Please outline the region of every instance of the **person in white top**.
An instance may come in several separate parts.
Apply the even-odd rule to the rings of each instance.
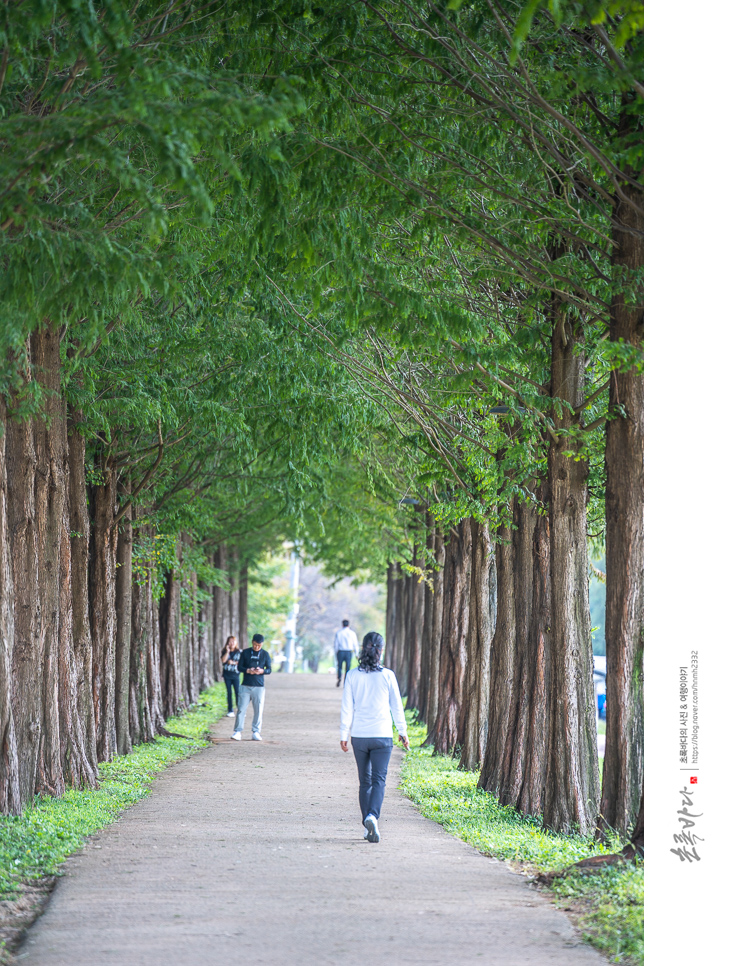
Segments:
[[[345,678],[350,668],[353,653],[357,651],[358,644],[357,637],[353,630],[349,626],[349,620],[342,620],[342,627],[336,632],[334,640],[335,661],[337,669],[337,676],[336,687],[339,687],[342,679],[342,667],[345,666]]]
[[[359,777],[359,800],[363,823],[366,829],[364,837],[370,842],[380,842],[378,823],[383,800],[388,767],[393,747],[391,718],[405,748],[410,748],[400,692],[394,673],[380,664],[384,642],[382,636],[374,631],[364,636],[357,668],[346,676],[341,706],[341,749],[347,753],[349,738],[356,759]]]

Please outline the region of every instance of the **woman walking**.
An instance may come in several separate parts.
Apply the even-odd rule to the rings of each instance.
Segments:
[[[346,674],[341,707],[341,749],[348,752],[348,738],[350,739],[357,764],[359,777],[359,800],[363,823],[367,831],[364,836],[369,842],[380,842],[378,823],[384,795],[387,772],[393,746],[391,716],[399,735],[399,739],[408,750],[409,743],[401,696],[394,673],[380,664],[384,643],[382,635],[370,631],[363,639],[357,669]]]
[[[235,716],[233,697],[237,708],[239,700],[240,676],[238,669],[238,661],[242,653],[238,648],[236,637],[231,635],[227,639],[221,654],[221,658],[223,666],[223,676],[226,686],[228,710],[227,717]]]

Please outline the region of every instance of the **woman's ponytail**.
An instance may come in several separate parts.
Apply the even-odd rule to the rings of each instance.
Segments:
[[[358,661],[359,669],[367,672],[374,671],[383,671],[380,661],[384,645],[384,639],[379,633],[372,631],[364,636]]]

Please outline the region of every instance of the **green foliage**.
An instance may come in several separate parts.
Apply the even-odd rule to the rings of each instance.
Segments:
[[[448,831],[486,854],[515,863],[532,873],[558,872],[589,856],[618,852],[625,843],[617,837],[602,845],[588,836],[560,834],[543,829],[541,816],[524,816],[511,807],[501,806],[495,797],[477,788],[478,773],[459,770],[455,758],[433,755],[432,748],[419,743],[425,739],[425,727],[414,720],[412,712],[407,712],[412,747],[406,754],[402,770],[401,787],[426,817],[438,822]],[[553,891],[560,901],[580,912],[579,924],[587,939],[603,951],[615,957],[613,963],[639,963],[643,947],[643,865],[625,865],[586,874],[575,871],[554,880]]]
[[[575,872],[553,882],[552,889],[561,906],[578,915],[580,927],[590,943],[607,955],[609,962],[637,966],[643,964],[644,938],[644,863],[613,866],[588,875]]]
[[[293,603],[294,599],[288,584],[289,561],[282,557],[268,556],[249,572],[248,619],[249,637],[258,632],[263,634],[266,642],[265,646],[270,652],[272,639],[283,640],[284,626]]]
[[[220,682],[202,693],[197,705],[182,715],[167,722],[169,728],[186,737],[180,738],[157,737],[152,742],[137,746],[132,753],[99,765],[100,780],[98,789],[70,789],[60,798],[40,797],[19,816],[0,817],[0,898],[12,897],[21,881],[57,874],[63,861],[80,848],[88,836],[112,823],[121,812],[148,794],[154,777],[169,765],[208,745],[208,730],[226,711],[225,686]]]

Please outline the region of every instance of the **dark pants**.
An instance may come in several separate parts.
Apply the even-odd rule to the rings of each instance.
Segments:
[[[223,675],[226,686],[228,711],[234,710],[234,706],[233,697],[235,697],[235,706],[237,707],[239,698],[240,676],[239,672],[232,672],[224,671]]]
[[[342,666],[345,665],[345,677],[350,668],[353,652],[350,650],[338,650],[337,655],[337,681],[339,682],[342,677]]]
[[[393,739],[378,737],[351,737],[351,743],[357,764],[359,777],[359,800],[363,822],[368,815],[372,814],[375,818],[379,818],[384,795],[388,767],[393,747]]]

